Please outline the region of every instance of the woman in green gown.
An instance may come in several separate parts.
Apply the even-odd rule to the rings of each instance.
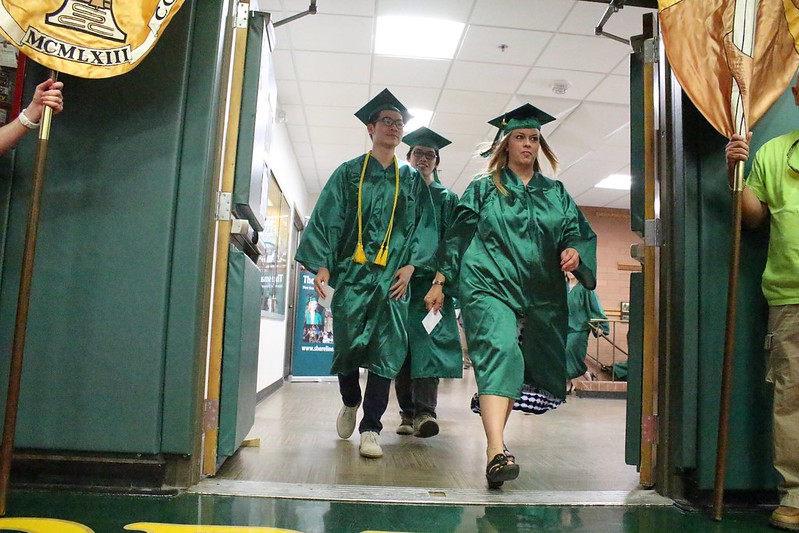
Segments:
[[[437,253],[438,269],[425,301],[430,309],[440,309],[444,300],[443,288],[457,285],[467,339],[478,388],[481,417],[487,440],[487,461],[486,476],[489,488],[496,488],[519,475],[519,467],[504,447],[504,429],[515,400],[520,398],[523,387],[540,401],[554,408],[565,399],[566,370],[565,353],[568,312],[562,272],[575,271],[595,271],[596,237],[563,185],[542,175],[538,158],[541,150],[553,168],[557,168],[557,158],[540,133],[541,126],[555,119],[529,103],[489,122],[501,130],[491,149],[487,172],[469,185],[455,211],[454,221]]]

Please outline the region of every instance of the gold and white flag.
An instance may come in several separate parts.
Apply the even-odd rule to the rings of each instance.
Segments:
[[[151,50],[172,18],[182,5],[182,0],[0,0],[0,32],[23,53],[37,62],[54,70],[85,78],[105,78],[123,74],[134,68]]]

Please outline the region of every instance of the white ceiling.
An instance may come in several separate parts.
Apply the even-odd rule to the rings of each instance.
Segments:
[[[434,111],[430,127],[453,142],[441,152],[440,176],[444,185],[461,194],[473,176],[484,168],[485,160],[474,156],[477,145],[492,139],[496,131],[486,121],[528,101],[559,119],[543,128],[543,133],[561,161],[558,175],[579,205],[629,209],[629,192],[594,188],[596,183],[613,173],[629,174],[629,97],[628,66],[629,46],[593,33],[608,6],[603,3],[568,0],[318,0],[318,12],[275,28],[277,46],[273,55],[277,79],[279,112],[284,112],[290,137],[308,192],[317,195],[336,166],[366,151],[370,145],[366,130],[353,113],[386,86],[409,108],[422,108]],[[372,53],[377,15],[425,16],[467,23],[453,61],[381,56]],[[628,6],[614,14],[604,26],[604,31],[627,38],[641,33],[643,14],[654,10]],[[308,9],[309,0],[259,0],[259,7],[278,21]],[[566,80],[571,85],[565,95],[556,95],[551,91],[554,80]],[[397,154],[406,154],[403,144]]]

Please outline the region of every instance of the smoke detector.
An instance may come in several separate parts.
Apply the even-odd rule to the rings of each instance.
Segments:
[[[566,80],[555,80],[552,84],[551,89],[554,94],[558,95],[562,95],[566,94],[571,85],[571,83]]]

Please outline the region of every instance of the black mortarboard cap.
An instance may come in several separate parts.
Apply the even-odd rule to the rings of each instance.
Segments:
[[[379,112],[385,110],[391,110],[399,112],[406,123],[412,118],[408,110],[388,89],[385,89],[368,102],[360,109],[354,115],[366,125],[373,122]]]

